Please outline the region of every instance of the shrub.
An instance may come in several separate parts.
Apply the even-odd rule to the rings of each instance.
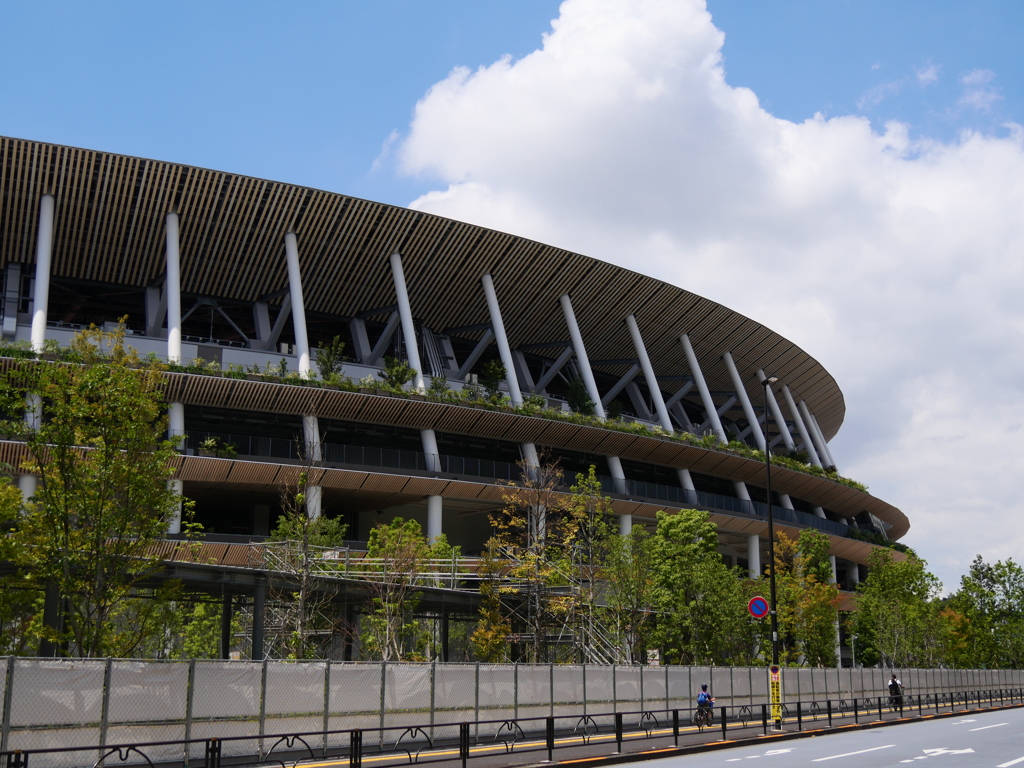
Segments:
[[[380,374],[386,388],[392,391],[399,392],[404,390],[405,385],[409,383],[415,376],[417,372],[409,365],[407,361],[392,357],[385,357],[385,369]]]

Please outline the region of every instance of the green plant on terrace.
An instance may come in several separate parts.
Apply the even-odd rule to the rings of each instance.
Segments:
[[[399,392],[403,391],[405,387],[416,375],[416,370],[411,367],[408,362],[394,357],[385,357],[385,366],[380,375],[386,388],[394,392]]]

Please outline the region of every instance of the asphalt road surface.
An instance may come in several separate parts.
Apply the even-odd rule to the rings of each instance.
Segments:
[[[847,768],[851,766],[869,766],[873,768],[902,768],[911,764],[922,764],[928,768],[1024,768],[1024,708],[985,713],[968,713],[962,717],[946,718],[822,736],[656,760],[644,763],[644,768],[691,768],[712,766],[730,768],[736,764],[756,760],[766,768],[788,768],[793,765],[811,768]]]

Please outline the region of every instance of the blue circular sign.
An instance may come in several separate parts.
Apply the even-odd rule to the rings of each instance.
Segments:
[[[748,612],[755,618],[764,618],[770,613],[770,607],[768,602],[765,598],[758,596],[751,598],[748,604]]]

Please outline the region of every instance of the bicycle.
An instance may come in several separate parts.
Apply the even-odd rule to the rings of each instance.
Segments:
[[[713,711],[711,707],[698,707],[695,711],[691,722],[697,727],[699,731],[702,731],[704,727],[710,727],[713,723]]]

